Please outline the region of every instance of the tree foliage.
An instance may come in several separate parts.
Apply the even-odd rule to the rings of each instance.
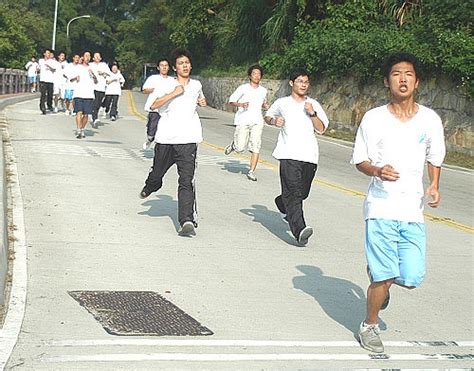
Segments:
[[[119,60],[128,81],[139,82],[143,63],[154,62],[178,46],[185,46],[192,51],[194,70],[206,69],[214,71],[236,71],[253,62],[260,61],[271,75],[284,77],[288,70],[296,66],[305,67],[313,73],[341,77],[349,74],[364,79],[376,78],[379,66],[386,55],[394,50],[403,50],[415,53],[423,63],[427,74],[446,74],[472,90],[473,60],[474,51],[472,29],[473,9],[469,2],[460,0],[194,0],[59,0],[56,40],[56,49],[71,52],[84,50],[101,51],[105,60]],[[31,54],[51,45],[55,0],[2,0],[0,7],[0,64],[7,66],[23,66]],[[70,24],[69,38],[65,37],[67,25],[72,18],[87,14],[92,16],[88,19],[79,19]]]

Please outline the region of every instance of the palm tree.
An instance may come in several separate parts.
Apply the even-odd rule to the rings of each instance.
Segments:
[[[423,0],[413,0],[409,1],[399,0],[378,0],[381,8],[384,13],[389,15],[393,17],[401,27],[402,25],[414,17],[421,15],[422,9],[422,4]]]

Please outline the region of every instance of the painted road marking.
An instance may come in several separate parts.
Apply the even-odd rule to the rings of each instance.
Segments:
[[[59,347],[76,347],[99,346],[158,346],[187,347],[191,346],[228,347],[301,347],[305,348],[332,347],[361,347],[357,341],[318,341],[256,340],[206,340],[184,339],[180,340],[170,339],[90,339],[88,340],[53,340],[44,344],[48,346]],[[385,341],[384,345],[388,347],[474,347],[474,341]]]
[[[219,361],[435,361],[465,361],[474,359],[474,354],[390,354],[323,354],[299,353],[249,354],[242,354],[238,353],[224,354],[219,354],[215,353],[209,354],[166,353],[149,353],[139,354],[133,353],[127,354],[119,353],[111,354],[79,355],[66,355],[41,358],[42,362],[126,362],[149,361],[196,361],[200,362]]]
[[[425,217],[430,221],[448,226],[468,233],[474,233],[474,227],[457,222],[449,218],[436,216],[429,213],[424,213]],[[361,192],[330,182],[319,179],[315,179],[314,182],[316,183],[335,190],[361,198],[365,197],[365,193]],[[144,115],[137,111],[134,99],[131,91],[128,91],[128,100],[130,111],[136,116],[141,119],[146,120]],[[224,151],[223,147],[203,141],[203,144],[219,151]],[[264,160],[259,160],[259,163],[266,165],[268,168],[277,170],[276,166],[268,161]],[[345,147],[343,144],[325,140],[326,142]],[[236,156],[248,161],[248,156],[238,155]]]

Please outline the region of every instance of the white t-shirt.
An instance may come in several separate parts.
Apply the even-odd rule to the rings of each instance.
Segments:
[[[39,70],[39,64],[36,62],[30,61],[25,65],[25,69],[27,69],[27,75],[28,77],[32,77],[36,76],[37,72],[38,68]]]
[[[57,60],[54,60],[54,67],[56,70],[54,73],[54,83],[55,85],[60,87],[64,87],[66,80],[64,76],[65,69],[67,65],[67,61],[63,61],[61,62]]]
[[[239,86],[232,94],[229,98],[229,102],[234,102],[243,103],[248,102],[249,104],[248,109],[239,106],[234,118],[234,125],[247,124],[247,125],[264,124],[262,113],[262,104],[266,101],[267,89],[259,85],[257,88],[252,87],[249,82]]]
[[[95,97],[94,92],[96,85],[92,76],[90,72],[92,70],[89,65],[87,67],[82,64],[77,66],[75,71],[80,78],[76,84],[74,88],[73,98],[92,99]]]
[[[123,76],[119,70],[117,73],[113,73],[112,71],[111,75],[105,80],[108,82],[106,90],[106,95],[119,95],[120,97],[122,89],[121,88],[125,80]]]
[[[96,85],[94,90],[98,91],[105,92],[106,88],[106,76],[104,76],[104,74],[109,75],[111,75],[111,72],[108,66],[105,62],[100,62],[98,63],[93,62],[89,63],[89,65],[92,69],[96,76],[98,80],[98,82]]]
[[[160,92],[157,93],[158,86],[163,85],[162,90],[165,90],[169,88],[169,86],[175,87],[174,78],[169,76],[165,78],[160,74],[156,74],[148,77],[143,85],[143,89],[154,89],[154,91],[148,95],[144,108],[145,112],[158,112],[158,109],[152,110],[149,108],[158,97],[157,94],[160,94]]]
[[[161,117],[155,136],[155,142],[163,144],[179,144],[198,143],[202,142],[202,128],[200,119],[197,112],[197,100],[202,94],[202,86],[200,82],[196,80],[190,79],[184,90],[183,94],[173,99],[159,109]],[[159,85],[155,90],[157,97],[161,97],[172,92],[179,84],[176,79],[172,79],[173,84]]]
[[[67,90],[74,90],[77,84],[78,83],[74,80],[75,81],[69,81],[72,79],[76,77],[79,73],[80,64],[69,63],[65,68],[63,73],[67,76],[67,80],[65,88]]]
[[[312,103],[314,109],[318,117],[327,129],[329,121],[321,105],[314,99],[307,97],[306,101],[298,102],[291,96],[287,96],[276,100],[267,112],[266,116],[273,117],[282,116],[285,120],[285,124],[281,127],[276,146],[273,153],[273,157],[277,159],[289,159],[317,164],[319,159],[319,146],[315,134],[315,130],[311,119],[306,112],[304,108],[305,102]]]
[[[388,106],[384,105],[368,111],[364,116],[358,130],[354,147],[351,164],[359,164],[368,160],[372,165],[380,167],[389,164],[401,175],[397,181],[383,181],[377,177],[372,177],[364,204],[364,219],[376,218],[412,222],[423,222],[424,192],[422,179],[425,161],[429,161],[433,166],[441,166],[445,155],[445,148],[443,126],[440,118],[433,110],[418,104],[419,109],[415,116],[408,122],[401,122],[388,110]]]
[[[54,68],[54,62],[57,62],[53,59],[44,60],[43,58],[39,60],[40,70],[40,81],[42,82],[53,83],[54,81],[54,74],[51,68],[50,67]]]

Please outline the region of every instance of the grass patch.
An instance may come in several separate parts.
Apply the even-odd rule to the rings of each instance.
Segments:
[[[466,154],[455,152],[448,152],[445,159],[445,164],[453,165],[462,167],[470,169],[474,169],[474,156],[470,156]]]

